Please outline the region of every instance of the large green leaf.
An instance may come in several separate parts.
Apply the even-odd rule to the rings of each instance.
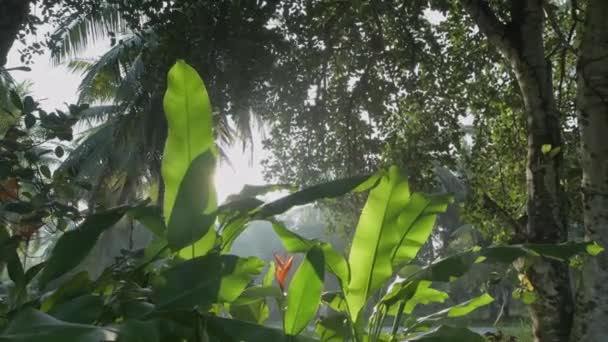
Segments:
[[[129,216],[138,221],[153,233],[159,238],[166,238],[166,227],[162,213],[162,209],[156,206],[140,206],[130,209],[127,213]]]
[[[244,290],[242,294],[234,301],[233,305],[244,305],[256,302],[263,301],[267,297],[279,298],[283,295],[279,288],[271,286],[253,286]]]
[[[291,192],[298,190],[293,186],[289,184],[277,184],[257,185],[253,185],[245,184],[241,190],[238,194],[231,195],[227,197],[227,202],[232,202],[245,199],[252,198],[265,195],[271,192],[279,191],[283,190],[287,190]]]
[[[377,174],[370,176],[361,176],[337,180],[321,184],[307,188],[266,204],[259,208],[255,215],[256,218],[265,218],[281,214],[293,207],[311,203],[317,200],[327,198],[333,198],[341,196],[350,192],[364,191],[374,186],[377,181]]]
[[[338,314],[326,317],[321,317],[317,322],[315,332],[322,342],[337,342],[350,341],[352,334],[349,325],[347,316],[344,314]]]
[[[459,317],[467,315],[478,308],[490,304],[495,300],[488,294],[483,294],[483,295],[472,299],[466,302],[459,304],[447,309],[447,316],[452,318],[453,317]]]
[[[101,328],[96,326],[81,324],[70,323],[62,321],[36,310],[28,308],[20,312],[15,318],[11,320],[7,327],[0,336],[0,341],[37,342],[55,342],[70,341],[95,342],[107,340],[107,336]]]
[[[264,265],[262,261],[256,258],[242,258],[232,255],[224,255],[210,254],[205,256],[195,258],[178,264],[162,273],[155,282],[155,299],[158,310],[189,309],[198,306],[204,310],[215,303],[230,303],[238,298],[255,275],[260,274]]]
[[[413,193],[409,201],[398,216],[398,227],[402,230],[399,244],[395,250],[392,257],[393,265],[397,266],[409,262],[415,258],[420,249],[428,239],[432,231],[437,215],[443,213],[446,209],[451,200],[451,196],[429,196],[419,193]]]
[[[50,281],[62,275],[77,266],[88,254],[95,244],[99,236],[103,231],[117,223],[123,216],[127,208],[121,207],[115,209],[100,213],[90,216],[78,227],[65,233],[60,237],[52,251],[50,256],[39,278],[39,285],[42,288]]]
[[[207,151],[197,156],[190,165],[180,185],[179,189],[168,224],[167,239],[170,247],[174,250],[179,250],[196,242],[208,233],[213,227],[216,215],[215,208],[215,194],[213,188],[213,174],[215,167],[215,158],[211,152]]]
[[[212,249],[215,247],[217,240],[217,231],[211,227],[207,231],[205,235],[198,240],[192,244],[179,250],[178,254],[180,258],[185,259],[189,259],[205,255]]]
[[[479,308],[487,305],[493,302],[495,299],[486,293],[480,296],[479,296],[467,301],[442,310],[426,316],[418,318],[415,323],[411,328],[430,322],[442,320],[448,318],[453,318],[465,316],[469,314],[475,310]]]
[[[168,126],[168,133],[163,156],[162,167],[162,174],[165,185],[164,208],[166,221],[170,219],[180,186],[193,160],[199,155],[209,151],[216,156],[213,133],[212,108],[203,82],[196,70],[182,60],[178,60],[168,73],[168,82],[163,104]],[[215,208],[215,190],[210,188],[197,190],[207,192],[210,199],[206,212],[213,212]]]
[[[5,227],[0,227],[0,263],[5,262],[6,264],[9,277],[15,284],[23,290],[27,282],[23,267],[19,258],[17,251],[19,240],[14,237],[11,238]]]
[[[282,331],[248,322],[243,321],[212,316],[205,316],[205,326],[212,341],[222,342],[231,341],[264,342],[272,341],[273,342],[313,342],[317,340],[303,336],[287,336]]]
[[[467,251],[443,258],[409,275],[404,281],[415,279],[447,282],[455,279],[465,274],[472,267],[477,264],[484,263],[511,263],[521,257],[537,257],[541,256],[561,260],[568,260],[576,255],[585,254],[595,255],[602,250],[595,242],[567,242],[553,245],[537,244],[524,244],[514,245],[492,246],[484,248],[475,247]]]
[[[230,313],[233,318],[246,321],[262,324],[270,317],[270,309],[266,300],[267,297],[272,297],[279,301],[282,300],[283,294],[279,288],[271,286],[275,275],[276,267],[275,263],[269,263],[268,270],[263,279],[262,286],[255,286],[247,288],[230,306]]]
[[[347,307],[346,302],[342,293],[340,292],[326,292],[321,297],[322,301],[332,309],[337,312],[347,312]]]
[[[430,287],[431,283],[430,281],[419,281],[412,295],[408,298],[402,298],[405,304],[403,308],[403,312],[407,314],[411,314],[415,307],[419,304],[442,303],[450,297],[446,292],[434,289]],[[397,314],[397,312],[392,312],[392,308],[399,307],[395,305],[389,308],[388,314],[390,315]]]
[[[324,274],[325,264],[323,251],[319,247],[314,247],[309,250],[301,264],[295,273],[289,285],[287,297],[287,306],[284,319],[284,330],[287,335],[298,335],[308,324],[314,316],[320,303],[324,280]]]
[[[316,240],[307,239],[286,228],[284,224],[278,221],[274,220],[272,222],[274,231],[279,237],[286,251],[293,253],[306,253],[312,248],[316,246],[320,247],[323,252],[326,265],[329,271],[335,275],[342,285],[347,285],[349,278],[349,267],[343,255],[337,251],[328,243]]]
[[[262,324],[269,318],[270,314],[270,309],[264,300],[253,302],[247,304],[241,305],[230,305],[229,311],[231,316],[236,319],[253,323]]]
[[[229,219],[229,220],[222,229],[221,233],[222,247],[222,253],[228,253],[237,237],[244,231],[246,227],[250,222],[250,218],[246,215],[240,215]]]
[[[272,202],[261,205],[260,201],[251,197],[235,197],[234,202],[230,202],[221,206],[219,209],[225,212],[232,210],[238,211],[239,215],[229,217],[222,228],[222,252],[227,253],[235,240],[247,227],[252,220],[261,219],[266,219],[283,213],[295,206],[308,204],[320,199],[327,198],[333,198],[344,195],[349,192],[357,192],[364,191],[376,185],[379,175],[373,175],[371,176],[362,176],[338,180],[321,184],[296,192]],[[243,189],[250,194],[263,190],[268,190],[264,186],[257,189]],[[270,189],[277,188],[274,184]]]
[[[404,207],[409,203],[410,197],[409,186],[406,178],[396,167],[392,167],[381,178],[378,185],[371,190],[367,201],[360,217],[351,248],[349,259],[349,264],[351,268],[351,276],[346,297],[352,321],[357,321],[360,312],[370,296],[386,282],[393,275],[392,256],[400,241],[402,228],[399,224],[399,217]]]

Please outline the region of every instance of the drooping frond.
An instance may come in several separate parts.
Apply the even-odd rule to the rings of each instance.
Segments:
[[[145,71],[145,67],[143,61],[142,56],[138,55],[129,66],[116,91],[115,102],[131,101],[141,95],[144,88],[144,85],[140,82]]]
[[[8,71],[1,67],[0,68],[0,111],[4,112],[4,109],[8,109],[10,106],[10,90],[14,88],[16,83]],[[3,115],[8,113],[2,113]]]
[[[108,153],[111,152],[112,141],[114,134],[115,126],[110,122],[90,130],[90,133],[84,138],[78,140],[78,145],[74,150],[70,152],[68,156],[57,170],[57,172],[68,172],[91,180],[99,178],[102,173]]]
[[[83,74],[89,70],[95,62],[93,60],[83,59],[78,58],[76,59],[71,60],[67,63],[67,67],[70,72],[75,73],[79,73]]]
[[[120,107],[116,105],[101,105],[97,106],[92,106],[82,111],[79,115],[79,119],[84,122],[91,126],[98,124],[102,122],[108,121],[111,117],[120,113]]]
[[[52,39],[55,43],[51,50],[51,60],[54,65],[62,63],[81,54],[85,50],[100,39],[108,36],[111,32],[117,35],[124,34],[127,30],[127,24],[121,17],[117,9],[109,5],[105,5],[96,12],[87,15],[76,13],[67,18],[59,28],[52,34]]]
[[[79,103],[85,103],[111,101],[116,99],[117,92],[120,87],[125,70],[129,70],[143,48],[144,40],[140,35],[133,35],[117,44],[86,69],[84,77],[79,86]]]

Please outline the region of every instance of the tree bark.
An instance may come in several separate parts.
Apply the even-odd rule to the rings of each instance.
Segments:
[[[577,69],[578,77],[577,103],[579,127],[581,134],[581,164],[583,172],[582,188],[583,192],[585,232],[587,238],[597,242],[604,247],[608,246],[608,39],[608,0],[591,0],[588,4]],[[608,321],[608,254],[604,252],[595,257],[587,259],[582,272],[576,300],[576,311],[571,341],[605,341],[608,337],[608,329],[606,325]]]
[[[536,243],[557,243],[567,240],[567,231],[564,213],[563,192],[560,182],[560,174],[561,154],[552,157],[542,152],[542,147],[547,144],[554,148],[561,146],[561,129],[553,92],[550,64],[546,61],[543,37],[543,27],[544,21],[543,0],[511,0],[511,21],[507,24],[503,24],[492,11],[487,2],[483,0],[462,0],[463,4],[489,42],[498,49],[514,72],[524,101],[528,133],[527,164],[527,225],[524,234],[527,242]],[[562,263],[540,258],[525,272],[535,289],[537,299],[531,306],[534,341],[568,341],[570,335],[573,312],[573,301],[569,283],[568,266]]]
[[[29,10],[30,1],[26,0],[0,0],[0,67],[3,67],[6,63],[8,54],[16,38],[19,31],[26,20]]]

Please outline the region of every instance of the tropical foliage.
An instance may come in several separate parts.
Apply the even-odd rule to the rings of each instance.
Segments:
[[[492,297],[487,294],[423,317],[410,315],[416,306],[446,301],[448,294],[432,287],[435,282],[446,282],[461,276],[477,264],[491,262],[510,263],[519,258],[529,264],[542,257],[564,262],[579,254],[598,254],[602,248],[593,243],[569,243],[561,245],[517,245],[474,248],[414,270],[409,267],[432,231],[437,214],[444,212],[451,199],[449,195],[430,195],[412,191],[402,169],[394,166],[370,175],[336,180],[294,192],[277,200],[265,202],[256,197],[278,186],[250,187],[218,206],[212,176],[218,156],[213,138],[211,105],[203,82],[194,68],[180,60],[169,71],[164,106],[169,128],[162,162],[163,178],[165,183],[164,214],[144,200],[87,215],[58,239],[47,260],[25,270],[17,255],[20,235],[4,233],[2,260],[8,264],[11,281],[2,297],[2,317],[0,339],[8,341],[93,341],[106,340],[129,341],[270,341],[388,341],[404,339],[416,341],[483,341],[483,337],[470,330],[446,325],[450,318],[463,316],[492,301]],[[336,198],[349,192],[368,192],[368,198],[360,216],[348,259],[326,242],[303,238],[286,227],[277,216],[295,206],[307,204],[323,198]],[[86,272],[71,272],[103,233],[124,217],[138,221],[156,235],[155,240],[143,250],[126,252],[97,279],[90,279]],[[294,260],[277,257],[260,280],[265,264],[260,258],[229,255],[230,244],[255,220],[269,220],[288,253],[305,255],[287,285],[286,276]],[[282,316],[283,330],[262,325],[269,315],[269,299],[274,299]],[[336,277],[341,291],[333,293],[323,292],[325,276]],[[331,314],[318,316],[320,306],[329,306]],[[390,329],[384,329],[387,317],[394,317]],[[30,107],[23,102],[21,106],[26,114]],[[275,276],[280,288],[272,285]]]

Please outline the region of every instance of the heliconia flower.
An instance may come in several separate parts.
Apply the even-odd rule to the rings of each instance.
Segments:
[[[293,256],[290,256],[285,259],[278,255],[273,253],[275,260],[276,267],[276,271],[275,276],[280,287],[283,292],[285,291],[285,282],[290,269],[293,263]]]

